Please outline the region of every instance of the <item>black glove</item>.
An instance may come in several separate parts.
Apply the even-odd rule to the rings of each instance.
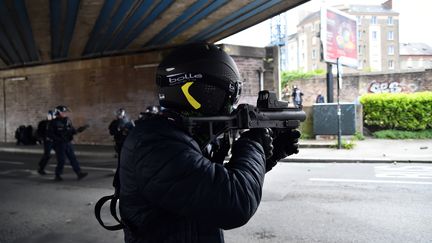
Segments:
[[[224,138],[220,138],[216,144],[212,144],[214,147],[211,148],[215,150],[213,150],[211,155],[213,156],[210,159],[212,162],[220,164],[223,164],[225,158],[228,154],[229,150],[231,147],[229,135],[226,132],[223,137]]]
[[[273,150],[273,154],[266,162],[266,167],[267,171],[271,170],[276,164],[278,161],[288,156],[293,154],[297,154],[299,152],[299,148],[298,139],[300,138],[301,134],[299,130],[295,129],[291,130],[285,131],[276,136],[276,137],[273,142],[274,149]]]
[[[270,158],[273,154],[273,146],[272,144],[273,140],[270,134],[269,129],[261,128],[254,128],[241,134],[240,139],[247,139],[258,142],[262,147],[263,147],[266,159]]]

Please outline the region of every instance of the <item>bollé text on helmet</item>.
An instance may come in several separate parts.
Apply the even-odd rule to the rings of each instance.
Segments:
[[[167,76],[168,77],[168,81],[171,85],[183,82],[184,81],[191,80],[202,79],[203,77],[203,75],[201,74],[183,73],[177,73],[179,74],[175,74]]]

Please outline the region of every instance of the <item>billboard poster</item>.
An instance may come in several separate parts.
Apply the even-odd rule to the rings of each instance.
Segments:
[[[323,58],[325,62],[336,63],[338,58],[341,65],[349,66],[354,68],[358,66],[357,59],[358,55],[357,36],[357,22],[355,17],[333,8],[326,7],[321,9],[321,39],[323,46]]]

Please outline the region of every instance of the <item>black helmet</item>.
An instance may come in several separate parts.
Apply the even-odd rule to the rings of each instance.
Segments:
[[[160,111],[159,107],[155,106],[147,106],[146,111],[145,109],[145,113],[149,113],[156,114]]]
[[[203,115],[222,115],[230,113],[233,105],[237,102],[240,94],[240,76],[236,65],[232,58],[220,48],[212,44],[202,43],[182,46],[172,51],[160,64],[157,70],[157,75],[156,79],[159,90],[159,97],[160,105],[164,108],[168,108],[183,112],[197,113]]]
[[[124,108],[120,108],[115,112],[117,113],[115,113],[117,117],[125,117],[126,113],[125,109]]]
[[[67,106],[61,105],[60,105],[56,107],[55,110],[54,114],[57,116],[60,112],[69,112],[70,110]]]

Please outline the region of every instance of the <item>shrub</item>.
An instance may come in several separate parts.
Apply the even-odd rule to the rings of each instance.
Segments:
[[[325,71],[320,69],[312,71],[309,72],[297,71],[283,71],[281,74],[281,82],[282,88],[284,88],[290,85],[291,81],[302,79],[307,79],[312,77],[321,75],[325,74]]]
[[[410,131],[390,130],[383,130],[375,132],[373,134],[376,138],[387,139],[432,139],[432,129],[426,129],[428,130],[416,131]]]
[[[372,126],[377,126],[383,129],[413,130],[423,130],[428,128],[432,128],[432,92],[418,92],[409,94],[401,93],[396,94],[392,93],[374,94],[369,94],[363,95],[360,99],[360,101],[363,106],[365,124]]]

